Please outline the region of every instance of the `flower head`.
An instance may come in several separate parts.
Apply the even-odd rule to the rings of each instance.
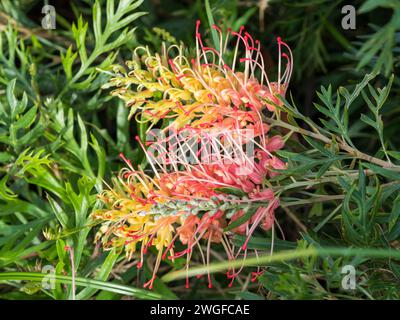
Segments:
[[[139,166],[136,170],[128,159],[121,155],[127,165],[113,181],[113,186],[104,191],[99,197],[105,205],[104,209],[96,211],[93,216],[103,222],[97,238],[101,238],[105,248],[112,247],[124,247],[129,258],[138,257],[137,267],[141,268],[149,248],[153,247],[158,253],[153,269],[153,277],[144,285],[151,288],[162,260],[186,257],[187,271],[196,247],[200,249],[200,257],[207,266],[210,262],[210,245],[216,243],[222,245],[229,260],[247,257],[249,240],[259,225],[266,231],[273,227],[275,210],[279,205],[279,200],[265,182],[287,166],[272,153],[284,146],[284,140],[279,136],[268,136],[269,128],[263,121],[266,109],[272,113],[280,102],[276,95],[285,95],[292,70],[292,57],[288,46],[278,37],[279,60],[277,81],[271,82],[266,74],[259,41],[255,40],[242,28],[237,32],[230,31],[224,36],[219,28],[214,26],[219,35],[219,49],[205,46],[196,24],[196,56],[192,60],[185,57],[183,47],[173,46],[167,49],[163,46],[163,53],[152,55],[147,48],[137,48],[134,60],[128,63],[129,73],[120,68],[119,73],[110,82],[110,86],[118,86],[112,94],[124,99],[131,110],[131,116],[136,114],[138,121],[151,122],[146,141],[137,140],[146,155],[151,174],[145,173]],[[229,239],[233,233],[247,236],[242,246],[236,249]],[[227,47],[233,40],[235,47],[231,64],[226,63]],[[150,130],[156,123],[165,118],[168,125],[158,132]],[[229,268],[227,275],[232,283],[242,269]],[[207,243],[205,254],[200,244],[203,240]],[[244,51],[243,57],[239,57],[241,46]],[[212,287],[210,274],[208,274],[209,287]],[[285,60],[286,64],[284,72],[282,66]],[[139,58],[141,49],[145,53]]]
[[[262,126],[260,112],[265,108],[273,112],[275,108],[273,104],[281,103],[276,94],[285,95],[292,71],[292,53],[287,45],[278,37],[278,75],[276,81],[271,81],[267,75],[259,41],[252,38],[242,27],[238,33],[230,30],[224,36],[217,26],[213,27],[219,35],[219,49],[212,48],[204,44],[199,30],[200,22],[196,27],[196,56],[191,59],[186,58],[183,46],[174,45],[167,49],[164,46],[161,54],[152,54],[148,48],[138,47],[135,51],[133,60],[127,63],[129,73],[120,67],[114,68],[117,74],[106,87],[113,86],[118,87],[111,93],[126,101],[127,105],[131,108],[131,117],[135,114],[138,120],[156,124],[159,120],[168,119],[171,127],[178,129],[188,124],[192,127],[203,128],[227,127],[236,125],[236,121],[241,128],[249,126]],[[229,43],[234,43],[233,57],[229,63],[226,59]]]

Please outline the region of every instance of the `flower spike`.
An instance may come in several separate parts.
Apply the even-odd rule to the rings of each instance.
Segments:
[[[186,257],[185,268],[188,276],[191,259],[199,259],[206,266],[208,287],[213,288],[210,270],[212,246],[219,245],[223,247],[229,262],[239,259],[243,263],[239,268],[229,267],[226,274],[231,287],[244,268],[245,259],[251,254],[250,240],[257,229],[273,230],[275,211],[279,205],[279,200],[270,188],[273,177],[287,166],[274,153],[285,146],[281,136],[269,136],[269,127],[263,120],[280,102],[277,95],[285,95],[293,69],[293,57],[289,46],[277,37],[278,51],[277,81],[271,81],[265,68],[260,41],[254,39],[242,26],[238,32],[229,29],[225,35],[220,27],[214,25],[219,41],[218,48],[210,47],[202,38],[200,31],[200,21],[196,21],[195,35],[196,45],[196,57],[186,57],[183,46],[162,47],[162,53],[153,55],[147,47],[137,47],[134,52],[134,60],[127,62],[128,72],[122,72],[122,67],[113,68],[118,71],[106,87],[115,87],[111,94],[124,100],[131,111],[129,117],[148,124],[147,138],[134,137],[146,156],[149,171],[135,165],[121,153],[121,158],[127,165],[113,181],[113,186],[102,192],[99,196],[105,207],[94,212],[93,217],[103,223],[95,239],[101,239],[105,249],[123,246],[128,257],[137,259],[136,268],[141,269],[146,255],[151,247],[157,252],[151,278],[144,284],[144,288],[152,288],[161,264],[165,261]],[[235,247],[231,240],[234,234],[245,236],[241,246]],[[231,41],[234,45],[232,62],[225,60]],[[255,281],[263,271],[259,267],[250,280]],[[162,121],[168,124],[156,132],[154,127]],[[187,275],[184,287],[189,288],[190,283]]]

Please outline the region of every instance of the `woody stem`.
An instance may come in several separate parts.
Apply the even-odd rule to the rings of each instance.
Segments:
[[[362,152],[350,146],[339,138],[337,138],[339,148],[344,151],[356,158],[372,163],[384,168],[388,168],[396,171],[400,171],[400,166],[394,164],[369,155]],[[269,118],[263,120],[273,126],[277,126],[282,127],[287,129],[301,134],[321,141],[327,144],[331,144],[333,140],[319,133],[312,132],[304,129],[296,127],[282,121],[274,119],[267,119]]]

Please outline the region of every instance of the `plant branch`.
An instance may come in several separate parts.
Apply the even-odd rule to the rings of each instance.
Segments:
[[[359,159],[375,164],[384,168],[388,168],[398,170],[400,171],[400,166],[395,165],[387,161],[379,159],[364,153],[350,146],[346,143],[342,141],[338,141],[339,148],[351,155]],[[304,129],[296,127],[282,121],[274,119],[265,119],[266,122],[274,126],[279,126],[301,134],[314,138],[323,142],[327,144],[331,144],[332,140],[325,136],[319,133],[315,133]]]

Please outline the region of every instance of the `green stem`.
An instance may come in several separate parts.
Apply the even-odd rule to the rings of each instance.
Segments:
[[[244,262],[241,258],[233,261],[216,263],[209,266],[202,266],[193,268],[188,271],[188,277],[205,274],[208,272],[213,273],[227,270],[229,268],[245,266],[260,266],[272,263],[310,257],[325,257],[329,256],[350,257],[364,257],[382,259],[400,259],[400,250],[369,248],[343,248],[337,247],[323,248],[319,248],[309,247],[311,248],[284,251],[271,255],[264,255],[256,257],[247,258]],[[165,282],[170,282],[174,280],[185,278],[187,273],[186,270],[172,271],[161,278]]]

